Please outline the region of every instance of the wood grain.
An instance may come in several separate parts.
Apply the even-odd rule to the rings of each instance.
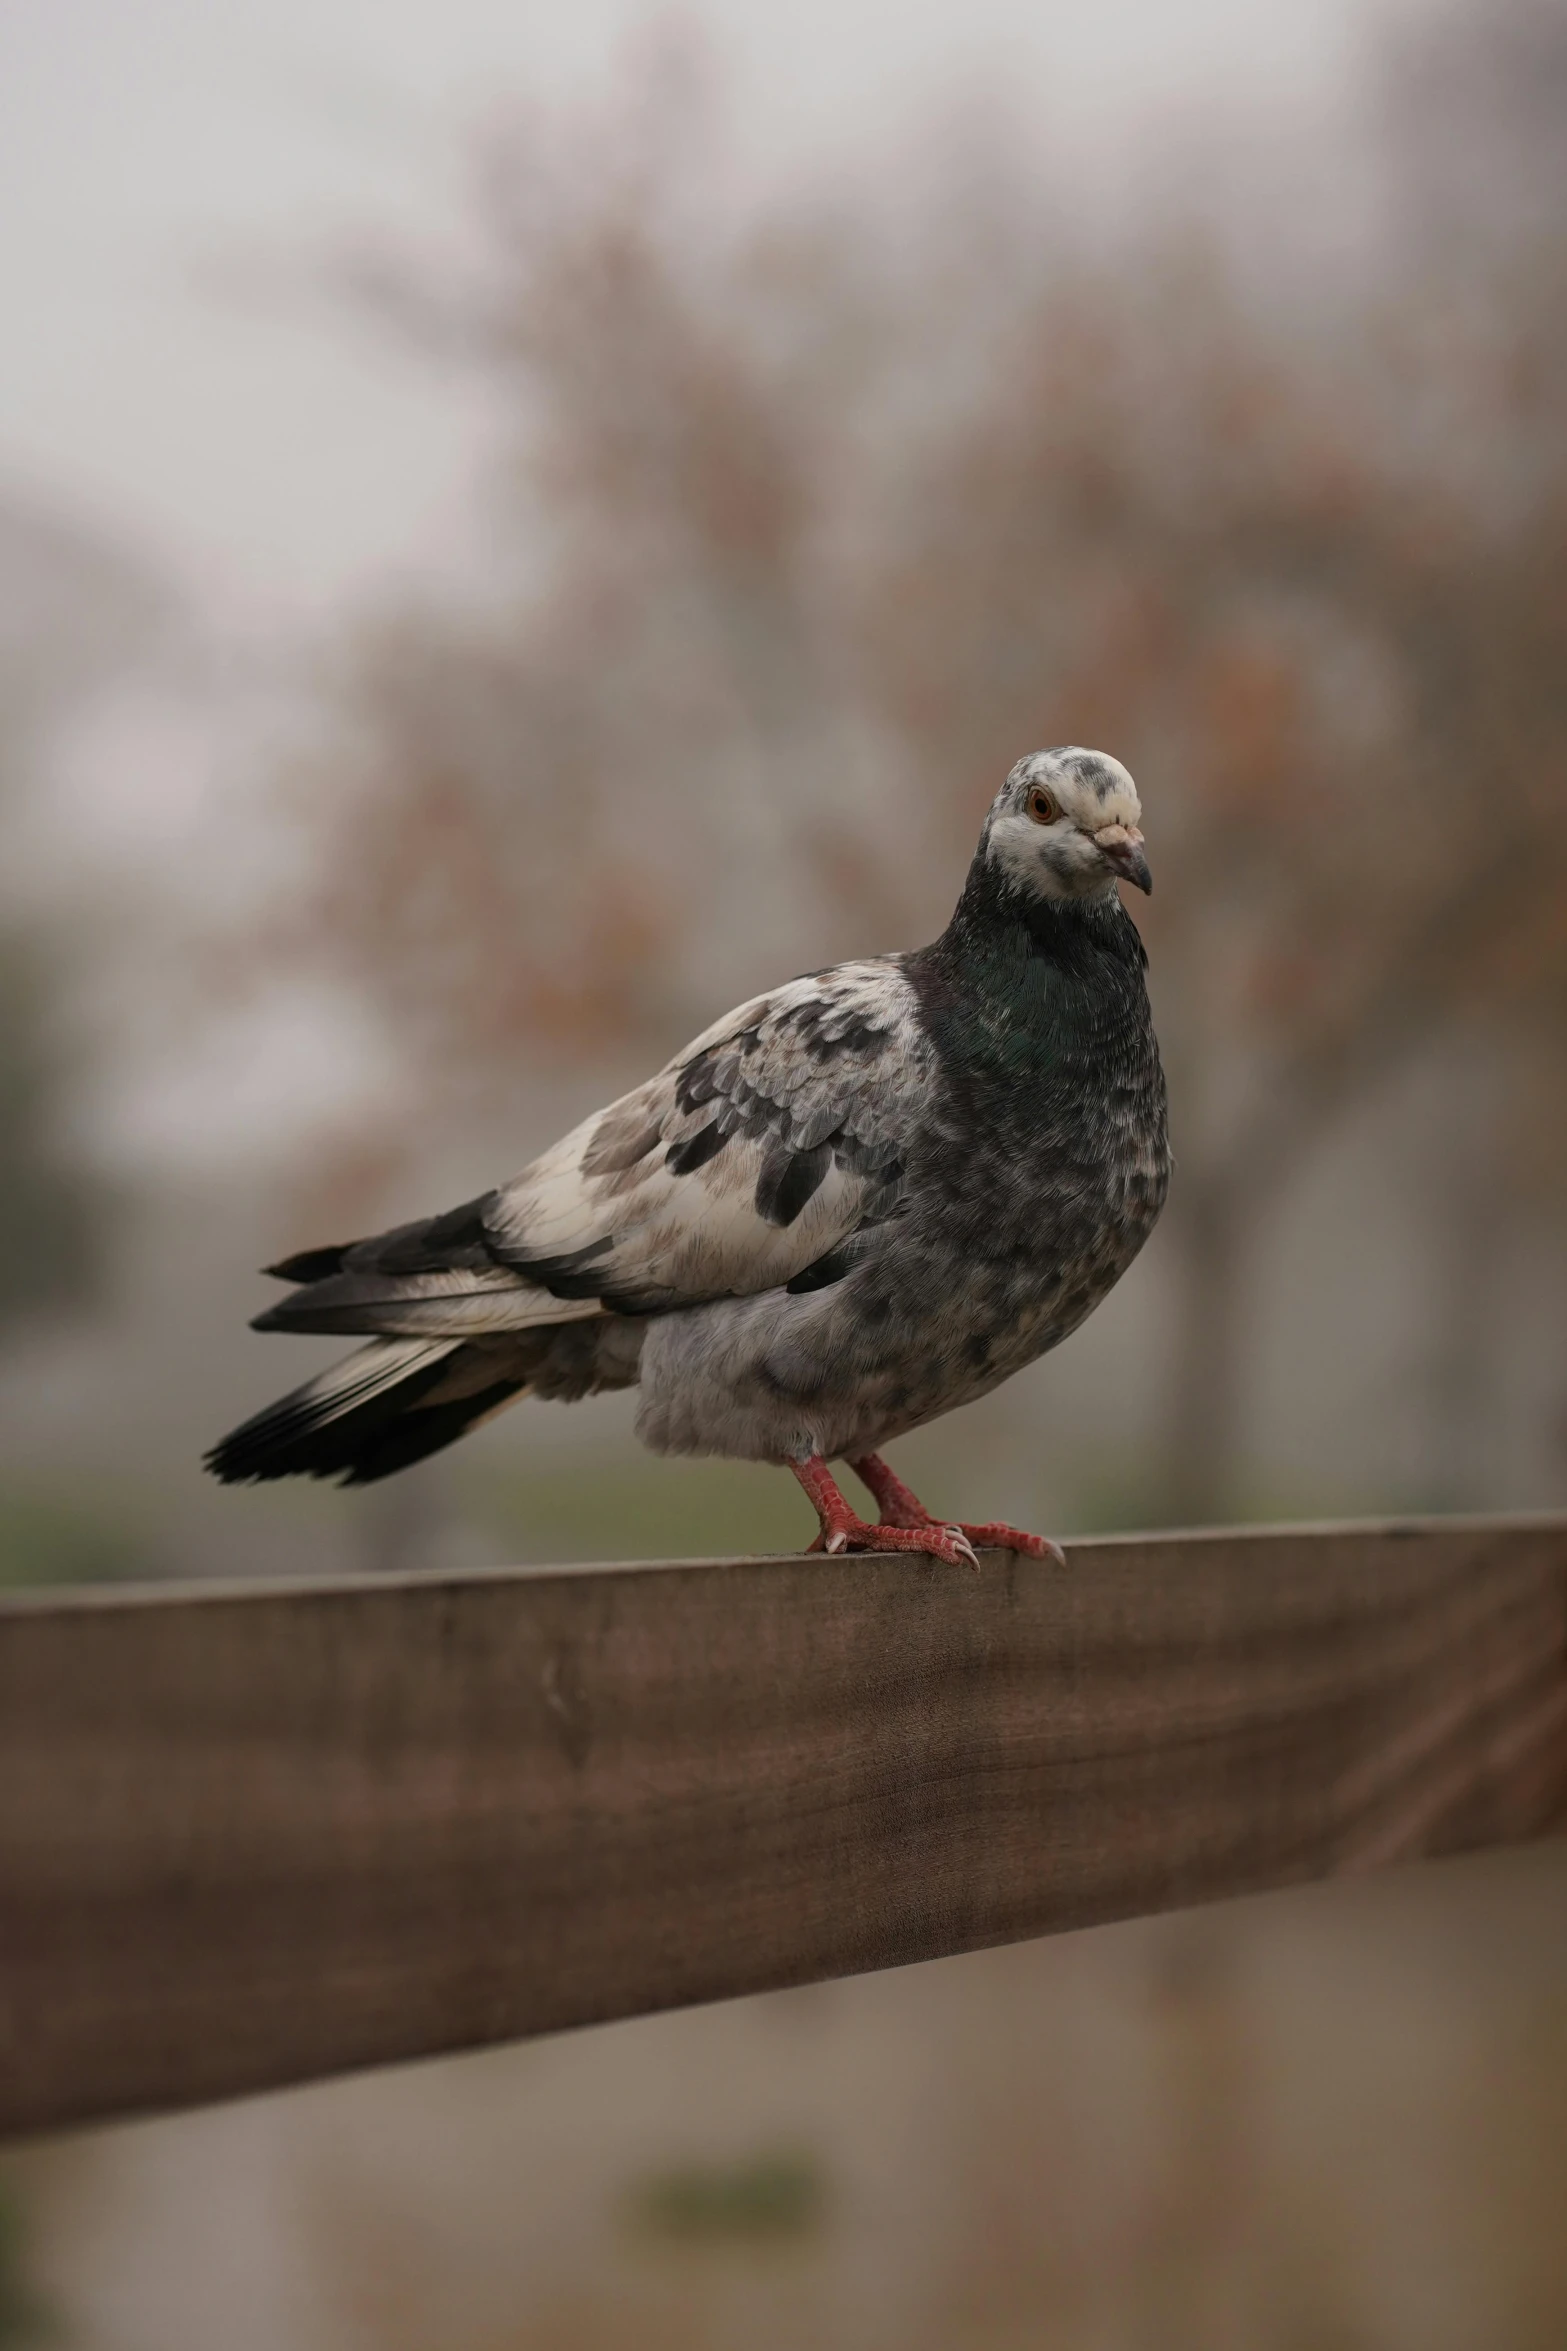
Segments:
[[[1567,1520],[1167,1536],[1074,1545],[1067,1573],[990,1554],[977,1578],[911,1559],[808,1559],[44,1596],[0,1608],[0,2127],[14,2132],[210,2100],[393,2060],[911,1961],[1103,1920],[1543,1834],[1567,1817]]]

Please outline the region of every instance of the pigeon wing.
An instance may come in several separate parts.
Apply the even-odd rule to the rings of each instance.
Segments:
[[[807,1288],[820,1261],[891,1214],[901,1194],[906,1143],[933,1085],[933,1055],[899,962],[883,960],[842,965],[750,1000],[699,1037],[652,1080],[583,1123],[484,1205],[485,1238],[496,1259],[563,1302],[590,1300],[619,1313],[651,1313],[789,1284]]]

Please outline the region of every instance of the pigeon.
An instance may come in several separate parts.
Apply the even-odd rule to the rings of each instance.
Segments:
[[[1145,986],[1146,953],[1117,884],[1151,890],[1135,783],[1114,757],[1072,745],[1021,758],[992,803],[953,918],[933,945],[832,966],[750,999],[706,1030],[647,1082],[587,1119],[510,1182],[446,1213],[343,1245],[306,1250],[267,1270],[292,1286],[253,1328],[361,1335],[367,1344],[231,1432],[205,1458],[225,1483],[304,1475],[362,1485],[436,1453],[520,1395],[561,1399],[638,1386],[637,1435],[656,1452],[769,1462],[792,1471],[817,1511],[816,1550],[922,1553],[956,1566],[987,1546],[1059,1561],[1053,1542],[1001,1523],[947,1523],[930,1514],[881,1456],[885,1445],[997,1386],[1077,1329],[1139,1253],[1163,1206],[1170,1172],[1165,1085]],[[875,1500],[873,1517],[855,1511],[828,1465],[844,1460]]]

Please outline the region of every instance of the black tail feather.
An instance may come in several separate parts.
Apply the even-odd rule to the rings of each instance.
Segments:
[[[299,1252],[261,1270],[266,1276],[288,1283],[299,1285],[310,1284],[339,1274],[349,1250],[357,1244],[340,1244],[313,1248]]]
[[[498,1378],[476,1351],[453,1342],[435,1343],[377,1340],[250,1418],[205,1455],[205,1466],[224,1483],[260,1482],[293,1475],[336,1479],[347,1485],[371,1483],[440,1450],[527,1385],[526,1377]]]
[[[353,1242],[306,1249],[263,1269],[267,1276],[298,1285],[312,1284],[346,1272],[376,1273],[391,1276],[447,1272],[459,1267],[493,1270],[496,1261],[487,1244],[484,1216],[497,1195],[491,1191],[433,1217],[419,1219]]]

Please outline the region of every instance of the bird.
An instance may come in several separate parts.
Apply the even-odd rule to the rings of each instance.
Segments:
[[[361,1336],[361,1348],[245,1422],[210,1449],[205,1466],[228,1484],[300,1475],[364,1485],[436,1453],[522,1395],[565,1400],[638,1386],[637,1434],[654,1452],[771,1462],[793,1473],[819,1517],[813,1551],[922,1553],[956,1567],[988,1547],[1060,1562],[1054,1542],[1000,1522],[947,1522],[929,1512],[881,1455],[892,1441],[989,1392],[1078,1328],[1134,1260],[1163,1208],[1171,1170],[1166,1091],[1146,985],[1147,953],[1118,885],[1152,891],[1136,785],[1116,758],[1074,744],[1033,752],[1015,763],[989,809],[951,922],[927,947],[839,963],[755,996],[706,1029],[650,1079],[581,1123],[509,1182],[442,1214],[346,1244],[308,1249],[266,1270],[291,1286],[253,1328]],[[874,1516],[857,1512],[832,1471],[845,1461],[874,1500]]]

